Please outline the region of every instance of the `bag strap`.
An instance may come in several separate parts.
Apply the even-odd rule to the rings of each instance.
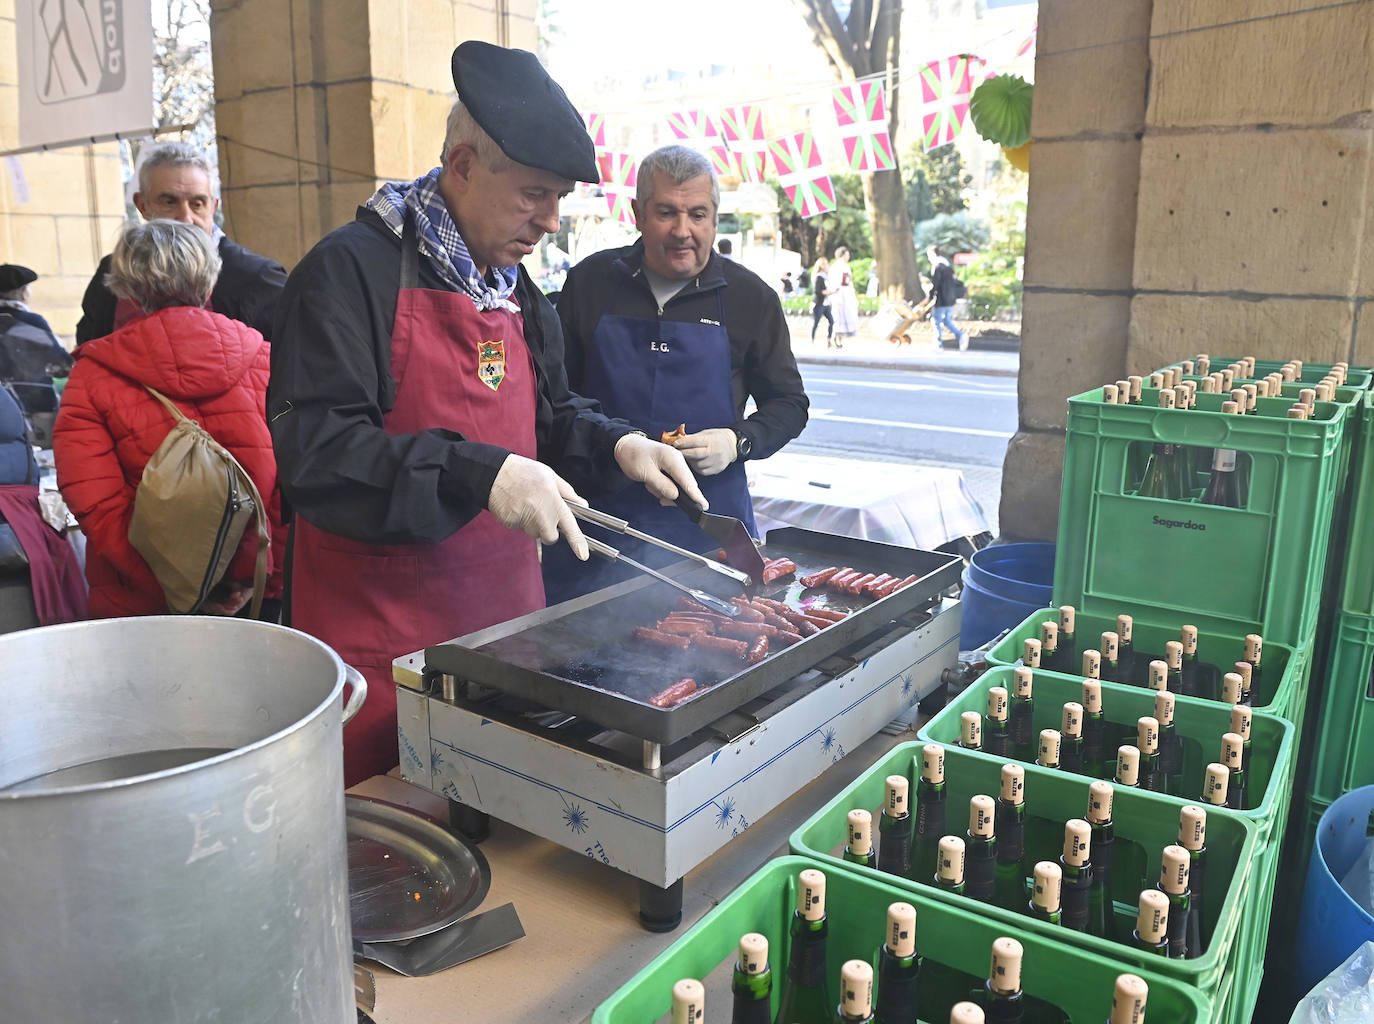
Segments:
[[[231,452],[197,423],[186,416],[168,398],[144,382],[145,389],[165,407],[179,423],[189,424],[205,435],[218,451],[238,472],[245,483],[254,502],[259,541],[254,574],[254,587],[250,613],[254,619],[258,618],[264,598],[267,573],[267,556],[270,546],[270,532],[265,505],[253,479]]]

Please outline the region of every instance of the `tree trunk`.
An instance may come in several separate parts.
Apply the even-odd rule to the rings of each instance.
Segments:
[[[919,276],[913,242],[913,229],[906,206],[904,190],[899,168],[863,174],[866,206],[872,230],[876,270],[879,280],[879,294],[884,301],[919,301],[924,298]]]

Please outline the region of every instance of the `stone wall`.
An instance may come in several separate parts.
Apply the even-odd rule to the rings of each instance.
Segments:
[[[291,267],[325,233],[347,222],[382,180],[410,180],[438,163],[447,113],[454,99],[449,57],[457,43],[472,37],[533,50],[535,0],[409,0],[400,4],[369,0],[243,0],[231,5],[216,5],[211,19],[224,225],[234,239]]]
[[[16,263],[30,267],[40,275],[32,290],[32,307],[44,315],[70,348],[80,311],[80,299],[100,257],[110,249],[124,218],[124,197],[117,142],[27,154],[13,158],[13,166],[0,171],[0,263]],[[19,135],[14,0],[0,0],[0,151],[19,147]],[[19,190],[26,186],[27,198]]]
[[[1374,365],[1374,228],[1370,218],[1371,157],[1374,128],[1374,4],[1285,0],[1112,0],[1041,0],[1031,161],[1018,433],[1008,447],[1000,519],[1004,534],[1039,539],[1055,538],[1067,396],[1199,351]]]

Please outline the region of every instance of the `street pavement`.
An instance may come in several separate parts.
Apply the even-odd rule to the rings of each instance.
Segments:
[[[826,363],[877,368],[922,370],[932,372],[975,373],[994,376],[1017,377],[1019,370],[1019,338],[994,338],[971,336],[969,349],[962,352],[953,347],[952,339],[946,338],[947,349],[937,348],[929,322],[915,324],[908,331],[912,343],[895,345],[873,327],[877,317],[861,317],[857,336],[843,340],[843,349],[827,348],[824,338],[825,322],[820,323],[815,342],[810,339],[811,317],[789,316],[787,320],[792,339],[794,355],[799,363]],[[974,322],[959,322],[960,329],[970,332],[987,329],[990,325]]]

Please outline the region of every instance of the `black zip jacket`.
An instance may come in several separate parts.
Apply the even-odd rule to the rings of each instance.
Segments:
[[[276,305],[287,276],[283,267],[275,261],[259,255],[223,236],[218,245],[222,267],[211,296],[210,304],[214,311],[252,327],[271,340]],[[113,333],[117,299],[104,282],[111,266],[111,255],[105,255],[82,298],[83,315],[76,326],[76,344]]]
[[[790,334],[776,293],[763,280],[743,266],[712,253],[704,270],[660,309],[643,272],[643,243],[639,240],[633,246],[598,252],[583,260],[569,272],[557,306],[566,336],[568,381],[575,391],[584,386],[585,348],[591,344],[597,322],[604,313],[655,321],[696,322],[704,318],[714,321],[721,314],[716,292],[721,291],[725,326],[730,341],[732,394],[738,421],[732,428],[750,439],[752,459],[768,458],[801,433],[807,422],[809,405],[791,348]],[[752,396],[757,410],[746,419],[744,414],[747,399]]]
[[[508,450],[467,440],[457,431],[436,428],[393,437],[382,428],[383,416],[394,405],[396,386],[390,372],[391,332],[396,313],[401,239],[373,212],[360,207],[356,220],[326,235],[291,272],[280,302],[273,341],[267,411],[283,491],[295,511],[321,529],[350,539],[381,544],[432,543],[443,540],[486,508],[492,484]],[[563,367],[563,333],[553,309],[521,267],[514,299],[523,312],[525,339],[533,356],[537,381],[536,435],[539,457],[577,488],[606,488],[625,481],[612,459],[613,443],[633,428],[601,414],[599,404],[569,392]],[[421,288],[452,291],[421,257],[418,280]],[[406,373],[424,373],[412,360]]]

